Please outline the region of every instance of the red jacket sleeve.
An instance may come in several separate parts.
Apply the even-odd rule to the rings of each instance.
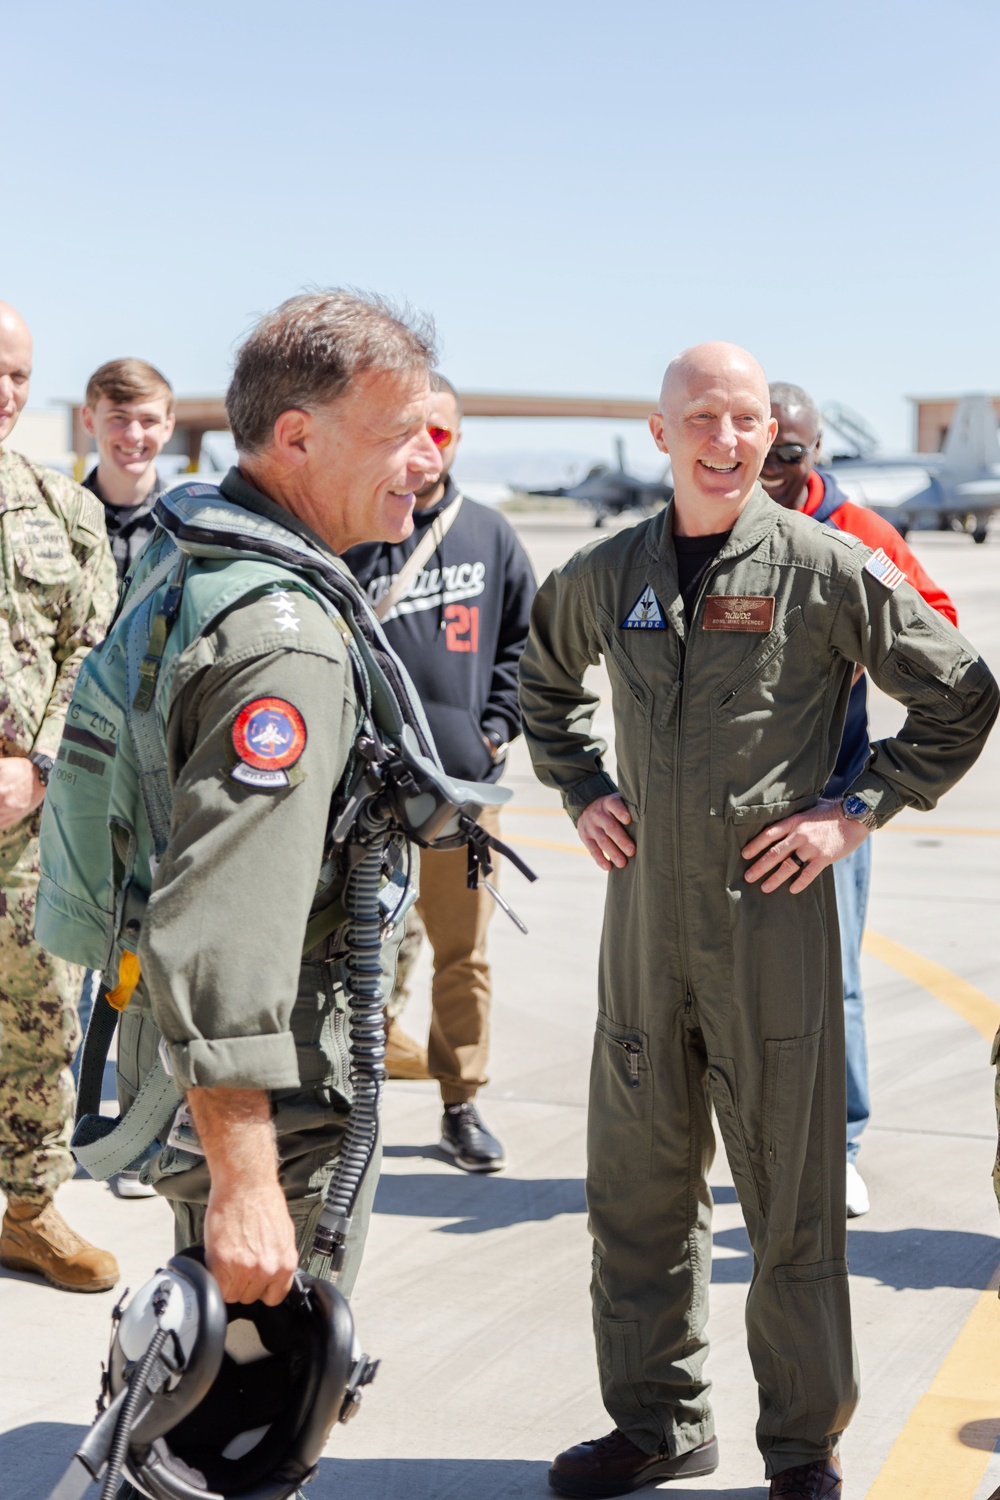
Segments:
[[[897,565],[929,605],[957,627],[958,623],[957,611],[950,597],[930,576],[905,541],[890,523],[872,511],[858,506],[848,501],[831,514],[830,519],[837,527],[857,537],[868,546],[877,549],[881,548]]]

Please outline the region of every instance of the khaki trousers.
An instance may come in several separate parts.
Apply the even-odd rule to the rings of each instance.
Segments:
[[[487,1082],[491,978],[486,956],[486,935],[496,905],[482,883],[475,892],[467,888],[467,854],[465,848],[453,851],[421,850],[419,897],[406,922],[406,932],[397,958],[395,987],[387,1009],[393,1019],[401,1013],[408,997],[410,975],[425,931],[433,952],[432,1015],[428,1048],[429,1071],[439,1082],[444,1104],[469,1102]],[[499,810],[485,808],[477,820],[494,837],[500,834]],[[490,882],[498,884],[498,857]]]

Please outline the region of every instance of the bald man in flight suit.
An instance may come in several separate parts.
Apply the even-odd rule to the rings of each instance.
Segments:
[[[745,1320],[761,1405],[757,1434],[772,1498],[840,1500],[838,1442],[858,1399],[846,1266],[844,1030],[833,865],[905,806],[928,809],[974,764],[998,710],[998,687],[972,647],[917,594],[887,556],[772,503],[756,481],[775,432],[764,371],[744,350],[718,342],[691,349],[670,364],[650,427],[657,446],[671,457],[676,497],[660,515],[585,548],[541,586],[521,670],[524,729],[537,774],[560,792],[588,851],[609,874],[588,1124],[588,1206],[594,1245],[593,1302],[602,1391],[615,1431],[560,1453],[549,1472],[551,1486],[568,1496],[605,1496],[714,1471],[718,1457],[705,1366],[714,1105],[755,1256]],[[857,664],[908,710],[900,735],[879,743],[840,801],[820,801],[836,759]],[[619,784],[608,777],[591,723],[598,700],[581,678],[603,656],[612,684]]]

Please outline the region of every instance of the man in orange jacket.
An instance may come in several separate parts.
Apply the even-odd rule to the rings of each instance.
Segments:
[[[779,429],[759,477],[765,490],[775,502],[853,535],[894,562],[930,605],[957,626],[957,613],[949,596],[933,580],[893,526],[874,512],[849,502],[831,473],[815,468],[821,443],[821,418],[815,403],[801,387],[785,383],[770,384],[771,412]],[[852,1218],[869,1211],[869,1194],[856,1166],[861,1136],[871,1112],[860,961],[868,898],[872,840],[866,840],[855,852],[834,865],[844,982],[847,1077],[847,1213]],[[839,758],[824,796],[838,800],[866,763],[869,752],[866,680],[859,674],[851,694]]]

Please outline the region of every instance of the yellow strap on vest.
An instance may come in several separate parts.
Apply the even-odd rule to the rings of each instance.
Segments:
[[[124,1011],[131,999],[141,975],[140,964],[137,956],[126,949],[122,953],[119,964],[118,982],[114,989],[107,992],[106,997],[109,1004],[119,1012]]]

